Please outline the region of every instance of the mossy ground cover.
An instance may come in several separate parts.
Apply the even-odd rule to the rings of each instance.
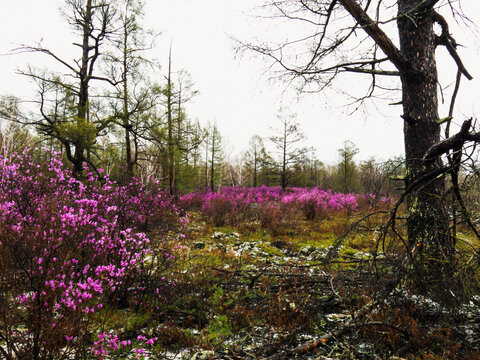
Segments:
[[[149,358],[220,359],[291,359],[384,359],[413,359],[476,358],[476,340],[462,341],[461,330],[472,331],[477,327],[477,313],[436,311],[429,308],[429,299],[410,298],[402,292],[396,294],[394,289],[381,303],[376,300],[379,289],[388,283],[388,277],[381,279],[375,276],[375,264],[371,254],[376,245],[376,231],[383,218],[378,217],[349,234],[340,246],[335,261],[328,262],[325,257],[331,247],[356,219],[341,213],[321,220],[296,222],[295,227],[274,235],[270,232],[260,229],[253,231],[243,226],[215,227],[194,212],[186,232],[186,237],[181,240],[171,272],[176,280],[168,290],[166,300],[158,309],[124,312],[112,319],[133,332],[149,333],[160,339]],[[464,325],[455,327],[454,320]]]

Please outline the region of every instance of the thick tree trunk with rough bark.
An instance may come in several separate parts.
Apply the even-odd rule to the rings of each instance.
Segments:
[[[434,21],[433,10],[428,10],[412,16],[400,16],[397,23],[399,32],[400,44],[400,50],[404,58],[413,68],[414,72],[401,73],[405,152],[407,165],[406,183],[407,187],[420,178],[442,166],[439,158],[427,166],[422,159],[430,147],[440,141],[440,130],[438,110],[437,91],[438,82],[435,55],[436,42],[433,27]],[[414,253],[418,261],[413,262],[419,266],[413,270],[417,272],[422,282],[439,281],[447,275],[452,253],[452,242],[449,232],[449,222],[446,208],[442,201],[445,194],[445,182],[444,177],[434,177],[409,197],[407,203],[407,224],[409,251]],[[418,2],[415,0],[398,0],[399,14],[407,13]]]

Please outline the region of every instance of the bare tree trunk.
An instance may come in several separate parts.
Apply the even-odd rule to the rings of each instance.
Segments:
[[[168,171],[169,187],[169,191],[170,195],[174,195],[175,191],[175,180],[174,176],[175,172],[174,166],[175,166],[174,140],[173,137],[173,108],[172,110],[173,102],[172,86],[171,71],[171,49],[170,47],[169,58],[169,62],[167,82],[167,116],[168,146]]]
[[[208,156],[209,146],[209,142],[208,144],[209,139],[208,134],[206,138],[205,155],[205,170],[204,168],[205,177],[204,186],[206,191],[208,188],[208,163],[209,159]]]
[[[257,188],[257,165],[258,159],[257,150],[255,147],[254,152],[254,164],[253,181],[253,187]]]
[[[211,158],[210,180],[210,189],[213,193],[215,185],[214,179],[215,167],[215,152],[216,150],[215,145],[216,147],[215,140],[215,129],[213,130],[212,139]]]
[[[89,86],[88,71],[90,47],[89,40],[89,33],[90,29],[88,25],[91,23],[92,15],[92,0],[87,0],[84,23],[82,47],[82,52],[81,67],[79,73],[80,80],[79,95],[77,107],[77,115],[78,119],[86,120],[87,116],[87,110],[89,94]],[[75,149],[73,159],[73,175],[76,177],[80,177],[83,171],[83,163],[85,159],[85,149],[83,145],[81,142],[73,144]]]
[[[400,41],[400,50],[405,59],[418,73],[402,73],[402,99],[403,107],[405,152],[407,165],[406,183],[407,187],[413,182],[428,173],[437,169],[441,166],[440,158],[427,167],[422,159],[429,148],[440,140],[440,131],[437,94],[437,71],[435,59],[435,49],[436,45],[433,27],[434,21],[433,10],[428,10],[413,19],[407,16],[399,16],[398,25]],[[407,221],[409,250],[418,254],[420,261],[415,261],[419,268],[414,269],[417,274],[413,278],[418,278],[423,283],[445,280],[449,276],[448,269],[453,253],[453,243],[449,233],[449,222],[446,208],[442,201],[445,191],[445,182],[444,177],[436,177],[409,197],[407,203]],[[399,13],[406,13],[417,4],[417,0],[398,0]]]
[[[287,153],[287,123],[285,120],[284,124],[283,145],[283,154],[282,165],[281,182],[282,190],[285,190],[287,185],[286,171]]]
[[[123,100],[123,125],[125,132],[125,141],[127,176],[132,179],[134,175],[134,161],[132,158],[131,140],[130,137],[131,127],[129,119],[128,96],[128,33],[127,14],[125,14],[125,20],[123,26],[123,46],[124,44],[123,53]]]

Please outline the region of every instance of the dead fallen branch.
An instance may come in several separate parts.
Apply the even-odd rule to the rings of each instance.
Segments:
[[[397,331],[402,334],[407,339],[412,335],[408,332],[395,326],[381,322],[368,322],[361,324],[354,324],[354,323],[346,325],[334,330],[320,338],[299,346],[293,349],[281,352],[262,359],[263,360],[276,360],[289,359],[294,356],[307,353],[321,346],[327,345],[333,341],[336,340],[354,330],[364,327],[386,327]]]

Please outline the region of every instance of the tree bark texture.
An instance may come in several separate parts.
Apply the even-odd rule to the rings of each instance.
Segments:
[[[417,0],[398,0],[399,17],[397,23],[398,27],[401,53],[403,57],[414,71],[401,72],[405,154],[406,158],[406,186],[428,173],[442,167],[440,158],[428,164],[421,160],[430,148],[440,141],[440,130],[438,110],[437,89],[438,82],[435,55],[436,42],[433,29],[434,19],[434,12],[430,9],[408,16],[401,15],[407,13],[417,4]],[[412,194],[407,201],[407,226],[409,251],[420,256],[420,261],[414,261],[420,266],[414,270],[425,281],[438,281],[446,276],[453,252],[452,246],[453,242],[449,234],[449,221],[446,206],[441,202],[445,192],[445,178],[441,176],[433,179]]]

